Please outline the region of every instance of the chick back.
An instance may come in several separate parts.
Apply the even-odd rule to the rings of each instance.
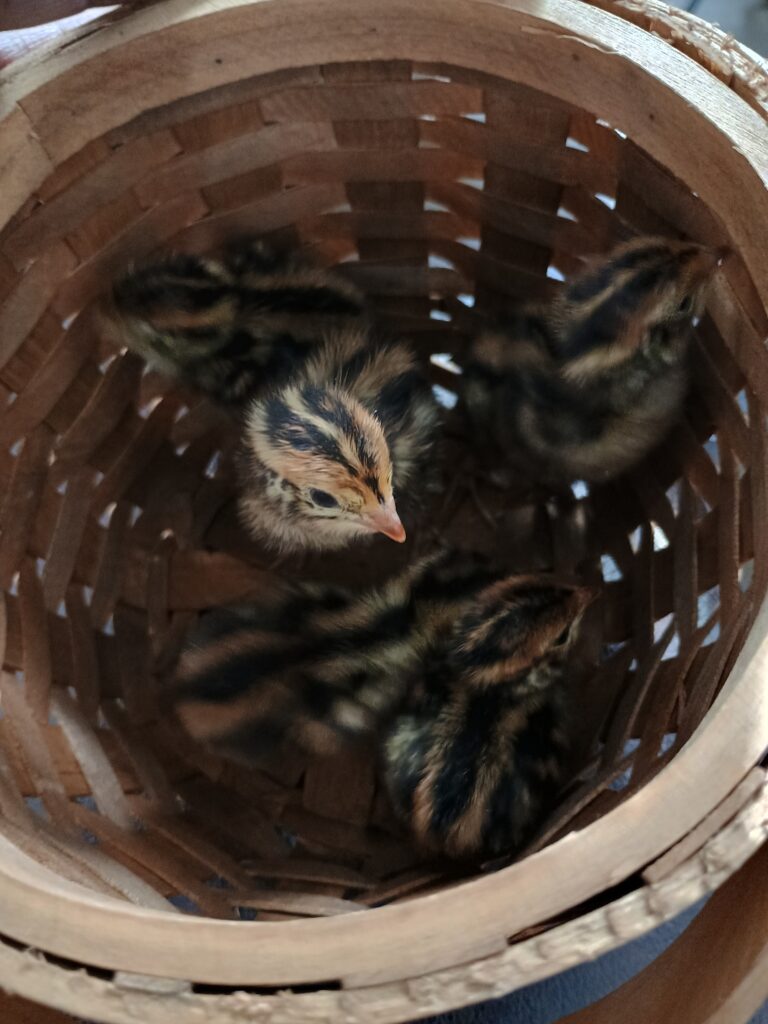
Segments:
[[[464,606],[448,632],[439,637],[425,659],[423,676],[389,729],[382,744],[384,775],[394,808],[409,825],[420,847],[458,857],[493,857],[517,850],[529,839],[558,793],[568,747],[564,682],[568,671],[566,655],[576,641],[582,612],[593,596],[591,589],[556,583],[541,577],[512,577],[493,582]]]
[[[289,742],[310,753],[327,754],[378,730],[389,721],[411,685],[419,678],[424,657],[491,576],[478,560],[446,550],[421,559],[380,586],[357,592],[324,584],[277,584],[264,599],[248,605],[215,609],[203,615],[188,636],[167,702],[191,736],[225,755],[251,763],[276,744]]]
[[[329,754],[376,730],[399,702],[418,665],[419,651],[412,632],[413,618],[409,570],[381,587],[357,594],[341,588],[307,585],[287,588],[273,600],[234,609],[218,609],[204,615],[188,639],[170,695],[171,706],[190,735],[224,755],[249,763],[258,763],[261,755],[279,743],[291,743],[308,753]]]
[[[580,478],[592,480],[609,479],[638,461],[660,440],[680,414],[689,379],[689,351],[694,319],[703,311],[707,286],[725,257],[724,250],[672,239],[640,237],[622,244],[575,276],[549,306],[527,306],[474,343],[465,372],[463,395],[469,418],[479,436],[533,480],[555,486]]]
[[[364,298],[353,285],[327,271],[306,264],[294,256],[282,256],[257,241],[246,240],[230,247],[221,260],[205,259],[193,255],[175,254],[157,264],[134,270],[115,283],[103,318],[113,339],[134,349],[160,371],[181,378],[185,383],[226,406],[238,406],[258,392],[264,384],[282,378],[309,356],[331,330],[364,320]]]
[[[637,461],[661,439],[678,415],[687,387],[687,366],[657,365],[646,352],[639,352],[621,368],[594,373],[587,379],[570,379],[540,340],[520,339],[512,329],[507,336],[484,337],[475,347],[463,377],[464,404],[474,434],[491,459],[511,463],[530,479],[556,487],[576,479],[595,481],[609,479]],[[502,355],[493,350],[507,345],[510,350]],[[539,339],[545,336],[544,319]],[[526,326],[534,318],[525,317]]]
[[[502,688],[476,689],[457,686],[450,664],[429,671],[417,706],[397,717],[383,744],[386,781],[392,802],[399,816],[409,823],[420,846],[456,857],[495,857],[518,849],[526,842],[557,794],[568,749],[561,696],[556,690],[527,703]],[[553,688],[559,680],[554,674],[551,680]]]

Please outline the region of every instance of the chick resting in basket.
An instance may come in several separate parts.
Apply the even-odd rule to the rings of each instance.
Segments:
[[[324,584],[282,584],[270,589],[269,600],[232,608],[218,608],[204,615],[189,636],[169,697],[177,717],[190,735],[226,756],[257,765],[263,754],[284,741],[313,754],[332,754],[356,739],[371,734],[390,717],[409,684],[417,678],[428,642],[455,614],[476,579],[486,582],[487,574],[473,568],[456,587],[444,587],[447,572],[454,578],[456,558],[447,554],[422,560],[381,586],[358,593]]]
[[[537,826],[559,788],[566,744],[564,680],[583,612],[596,591],[542,576],[517,576],[501,579],[475,558],[447,551],[422,560],[383,586],[358,594],[325,585],[284,585],[266,602],[208,613],[191,633],[168,698],[178,719],[191,736],[226,757],[257,766],[276,745],[288,743],[309,754],[334,755],[356,741],[381,742],[383,774],[397,813],[411,828],[420,846],[456,857],[485,857],[514,851]]]
[[[297,258],[278,256],[261,243],[248,239],[230,247],[220,261],[182,254],[131,272],[115,283],[102,311],[102,324],[109,337],[144,356],[157,370],[175,376],[233,411],[243,425],[238,462],[243,523],[263,543],[286,553],[340,548],[379,532],[401,543],[406,535],[395,502],[395,493],[416,500],[438,424],[437,404],[410,348],[403,342],[378,338],[364,314],[362,297],[352,285]]]
[[[463,612],[431,652],[419,685],[410,692],[406,706],[394,721],[383,741],[385,779],[396,811],[409,825],[420,847],[459,858],[490,858],[518,850],[529,838],[553,802],[560,787],[567,748],[567,703],[568,661],[578,637],[583,612],[596,595],[595,589],[558,582],[546,576],[526,575],[504,578],[483,589]]]
[[[728,251],[692,243],[643,237],[621,245],[573,279],[549,306],[526,306],[496,330],[485,333],[474,341],[464,375],[463,401],[477,443],[498,462],[507,463],[532,482],[559,488],[574,480],[607,481],[632,466],[662,439],[679,415],[688,386],[692,321],[703,312],[706,288]]]

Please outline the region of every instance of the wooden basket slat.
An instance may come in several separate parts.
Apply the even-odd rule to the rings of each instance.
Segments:
[[[23,658],[22,665],[26,699],[36,720],[41,723],[48,723],[49,697],[52,680],[52,669],[49,645],[47,615],[43,589],[33,561],[26,557],[20,568],[19,586],[20,630],[23,641]]]
[[[65,609],[70,626],[72,661],[72,676],[79,706],[88,722],[95,726],[98,724],[101,701],[99,667],[94,635],[88,607],[81,588],[75,585],[68,585],[66,594]]]
[[[64,183],[50,196],[43,187],[37,193],[42,203],[3,242],[3,248],[18,265],[37,252],[41,241],[49,238],[53,240],[78,231],[82,233],[85,221],[83,210],[91,210],[94,217],[105,207],[119,199],[155,166],[164,164],[181,148],[170,132],[158,132],[151,136],[140,138],[112,152],[107,148],[86,172],[73,175],[69,183]],[[100,249],[107,238],[94,248]]]
[[[262,170],[276,164],[285,166],[308,151],[321,152],[334,144],[330,125],[301,123],[296,125],[268,125],[255,133],[255,139],[250,133],[237,136],[211,146],[185,154],[173,161],[163,161],[162,170],[136,185],[135,192],[145,207],[166,201],[183,191],[199,189],[253,170]]]
[[[3,340],[0,349],[0,365],[4,365],[15,353],[46,310],[55,291],[56,283],[76,267],[76,258],[69,247],[62,243],[58,243],[41,255],[23,277],[6,301],[0,316],[0,328]]]
[[[8,730],[3,734],[3,739],[10,742],[10,749],[20,760],[32,779],[35,793],[39,795],[45,808],[54,822],[67,831],[71,828],[71,811],[66,794],[44,735],[44,730],[34,719],[26,704],[18,681],[4,672],[0,678],[0,691],[10,722]]]
[[[391,120],[395,118],[415,118],[424,115],[463,115],[482,112],[483,108],[483,96],[480,89],[460,84],[411,80],[411,70],[407,66],[403,68],[403,81],[389,80],[370,82],[363,82],[352,79],[344,66],[331,69],[326,68],[323,73],[325,83],[320,89],[314,86],[284,90],[262,97],[260,107],[265,122],[302,122]],[[355,81],[355,89],[347,88],[350,81]]]

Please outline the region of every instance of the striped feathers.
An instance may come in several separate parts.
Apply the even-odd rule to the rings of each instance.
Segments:
[[[512,463],[529,480],[556,487],[577,479],[602,481],[621,473],[644,456],[664,435],[680,414],[689,379],[688,359],[693,319],[702,312],[706,288],[726,253],[692,243],[641,237],[623,245],[576,277],[549,307],[526,307],[510,317],[505,324],[475,340],[463,380],[464,406],[478,442],[493,449],[491,457]]]
[[[158,264],[133,270],[116,282],[102,312],[102,322],[109,336],[119,343],[128,345],[160,371],[175,376],[223,405],[237,407],[267,384],[290,373],[297,361],[303,361],[331,330],[364,319],[364,302],[356,288],[341,278],[293,258],[279,256],[257,241],[245,240],[230,247],[219,261],[186,254],[173,254]]]
[[[423,848],[461,858],[491,858],[519,848],[530,836],[555,797],[560,784],[567,739],[564,685],[568,683],[566,659],[576,642],[582,613],[595,596],[593,589],[559,583],[546,577],[522,576],[499,580],[483,589],[456,620],[448,636],[438,644],[426,665],[421,687],[413,691],[383,740],[384,773],[393,804]]]
[[[309,753],[329,754],[363,735],[373,733],[392,711],[417,673],[421,655],[411,594],[411,583],[432,564],[428,561],[413,566],[384,585],[356,594],[346,589],[316,585],[284,586],[262,603],[234,609],[218,609],[204,615],[190,636],[169,698],[177,716],[191,736],[222,753],[253,764],[275,744],[290,742]]]
[[[263,602],[235,609],[219,609],[202,617],[183,654],[169,700],[178,719],[192,737],[224,756],[255,765],[277,745],[288,744],[310,755],[330,755],[360,741],[379,743],[384,780],[395,808],[423,848],[461,858],[494,856],[519,846],[538,823],[558,789],[566,743],[564,686],[568,681],[566,661],[577,640],[580,620],[595,591],[533,574],[497,579],[485,563],[445,550],[418,563],[380,587],[358,592],[320,585],[284,585]]]
[[[155,265],[134,270],[116,282],[102,312],[102,326],[110,338],[135,350],[159,371],[175,376],[233,411],[243,428],[238,459],[241,519],[248,530],[266,546],[285,553],[337,549],[379,533],[401,543],[406,538],[395,497],[418,489],[438,426],[437,408],[430,387],[407,344],[380,338],[371,328],[360,293],[351,283],[294,255],[278,254],[258,240],[244,238],[229,246],[219,260],[176,254]]]
[[[378,533],[400,542],[406,537],[397,509],[397,498],[418,486],[433,444],[438,423],[437,405],[409,347],[399,342],[377,342],[367,330],[353,329],[333,333],[288,383],[255,400],[247,407],[240,459],[241,515],[250,531],[279,550],[333,549]]]

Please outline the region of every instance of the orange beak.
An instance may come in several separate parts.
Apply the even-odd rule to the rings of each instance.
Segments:
[[[372,532],[380,533],[399,543],[405,542],[406,532],[396,510],[394,499],[392,499],[381,505],[373,512],[366,514],[365,523]]]

